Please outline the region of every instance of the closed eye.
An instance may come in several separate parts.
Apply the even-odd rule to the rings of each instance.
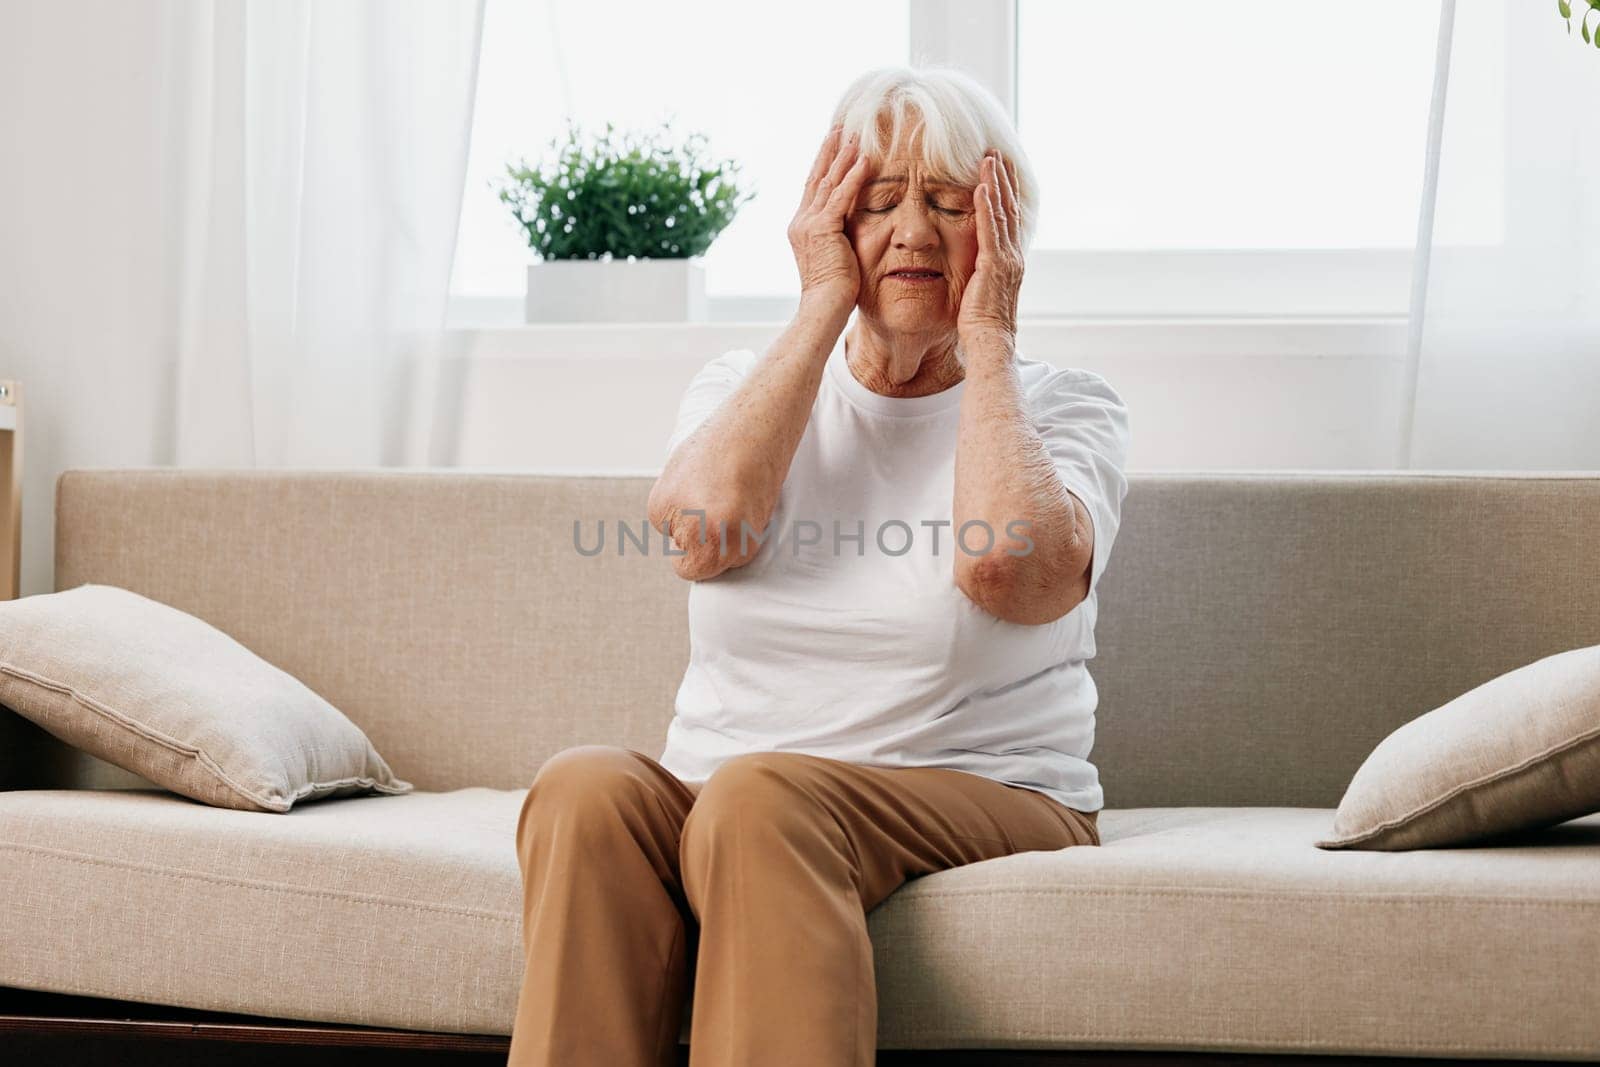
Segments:
[[[946,208],[934,205],[935,209],[943,214],[955,216],[963,215],[967,213],[964,209],[956,208]],[[881,214],[892,210],[895,205],[891,205],[881,208],[865,208],[860,210],[870,214]]]

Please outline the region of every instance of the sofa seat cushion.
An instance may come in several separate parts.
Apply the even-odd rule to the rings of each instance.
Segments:
[[[451,792],[335,798],[276,814],[217,808],[155,790],[35,790],[0,793],[0,985],[283,1018],[454,1032],[509,1033],[522,969],[520,879],[513,835],[525,790],[470,788]]]
[[[1332,826],[1332,808],[1187,808],[1102,810],[1102,846],[1018,854],[913,880],[885,901],[870,917],[881,994],[879,1039],[882,1047],[944,1047],[1148,1049],[1594,1059],[1600,1056],[1600,1013],[1593,1010],[1600,981],[1600,814],[1584,817],[1496,845],[1408,852],[1329,851],[1312,844]]]
[[[1321,850],[1312,843],[1332,827],[1332,808],[1175,808],[1102,811],[1102,846],[1019,854],[914,879],[869,914],[880,993],[879,1040],[883,1048],[1126,1048],[1572,1058],[1600,1056],[1600,1020],[1590,1008],[1600,977],[1600,816],[1590,816],[1490,846],[1403,852]],[[521,977],[520,880],[513,839],[524,790],[470,789],[324,801],[279,815],[218,809],[153,791],[0,791],[0,985],[298,1019],[461,1032],[509,1034]]]

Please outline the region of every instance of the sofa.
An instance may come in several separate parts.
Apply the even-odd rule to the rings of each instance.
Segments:
[[[1353,771],[1394,728],[1493,677],[1556,651],[1600,643],[1600,472],[1134,472],[1098,600],[1095,752],[1105,794],[1101,846],[1021,853],[912,880],[869,914],[879,986],[881,1063],[1089,1063],[1140,1050],[1137,1062],[1260,1062],[1286,1054],[1565,1061],[1600,1059],[1600,814],[1479,846],[1394,852],[1318,849]],[[687,654],[685,591],[655,542],[587,558],[574,549],[574,523],[642,524],[649,476],[420,471],[141,470],[69,470],[57,481],[55,588],[116,584],[202,617],[310,686],[358,724],[414,793],[319,800],[282,815],[207,807],[73,750],[0,708],[0,1044],[73,1059],[91,1041],[171,1025],[162,1038],[302,1043],[296,1063],[318,1048],[403,1048],[472,1063],[504,1059],[521,977],[520,882],[513,836],[525,789],[545,759],[571,745],[608,742],[658,756]]]

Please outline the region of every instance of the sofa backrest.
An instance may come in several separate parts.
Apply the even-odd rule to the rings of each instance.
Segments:
[[[655,534],[646,556],[630,541],[618,555],[615,522],[642,532],[650,478],[425,471],[70,470],[58,481],[56,588],[92,582],[124,586],[202,617],[313,687],[364,728],[398,775],[427,790],[525,787],[546,757],[570,745],[609,742],[659,756],[687,655],[684,583],[673,575]],[[1600,474],[1317,472],[1131,473],[1120,533],[1098,592],[1097,655],[1088,666],[1100,694],[1095,751],[1108,806],[1225,805],[1334,806],[1366,753],[1396,726],[1505,671],[1558,651],[1600,643]],[[103,785],[94,761],[61,759],[58,785]],[[604,519],[605,552],[588,558],[574,549],[575,520],[589,546]]]

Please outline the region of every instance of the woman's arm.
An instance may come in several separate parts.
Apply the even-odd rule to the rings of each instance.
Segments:
[[[1005,621],[1034,625],[1048,623],[1067,614],[1088,596],[1095,535],[1090,511],[1064,485],[1028,413],[1014,364],[1014,350],[1007,339],[997,337],[973,342],[966,352],[967,387],[962,398],[955,475],[953,527],[958,534],[964,522],[981,521],[993,532],[988,552],[969,556],[957,542],[954,567],[957,584],[978,607]],[[966,538],[976,552],[988,537],[979,527]],[[1013,521],[1028,525],[1011,528]],[[1031,545],[1012,534],[1020,533]]]
[[[694,432],[674,449],[648,498],[648,519],[686,554],[674,558],[674,572],[687,580],[703,580],[748,562],[760,548],[754,537],[764,535],[815,400],[824,366],[859,297],[861,270],[843,226],[868,169],[857,142],[835,125],[821,144],[788,232],[801,279],[801,302],[796,316],[747,377]],[[753,536],[741,545],[742,524],[747,524]]]
[[[1090,512],[1065,486],[1027,412],[1014,364],[1017,298],[1024,270],[1014,170],[993,151],[985,157],[974,196],[979,250],[976,269],[965,290],[957,324],[965,354],[966,386],[961,402],[952,520],[957,539],[954,569],[956,583],[973,602],[1001,620],[1025,624],[1046,624],[1069,613],[1090,591],[1095,530]],[[963,550],[959,532],[968,521],[986,523],[994,538],[987,551],[969,555]]]
[[[694,432],[674,449],[648,497],[648,515],[651,525],[669,536],[685,555],[674,557],[674,572],[688,580],[703,580],[747,563],[760,548],[755,536],[763,536],[813,407],[826,361],[845,325],[853,305],[834,295],[803,296],[798,313],[741,383]],[[747,524],[753,535],[741,546],[741,524]],[[719,530],[726,529],[727,546],[724,553]]]

